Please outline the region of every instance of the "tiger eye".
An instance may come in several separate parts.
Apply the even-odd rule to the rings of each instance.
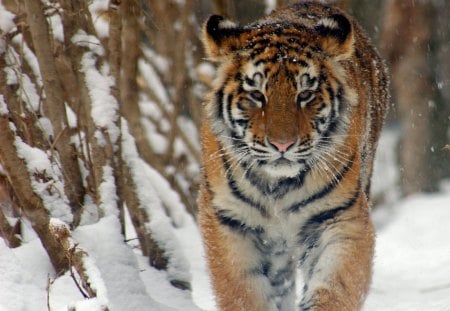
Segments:
[[[306,102],[310,101],[314,95],[314,92],[310,90],[306,90],[301,92],[297,95],[297,104],[299,104],[299,105]]]
[[[249,93],[250,97],[256,101],[262,104],[263,106],[265,103],[265,97],[263,93],[259,91],[255,90],[250,92]]]

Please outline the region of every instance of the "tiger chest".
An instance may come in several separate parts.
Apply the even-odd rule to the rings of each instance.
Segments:
[[[286,195],[283,199],[279,200],[259,195],[253,195],[244,189],[234,188],[226,184],[212,202],[220,225],[220,231],[226,239],[227,246],[231,255],[233,262],[240,262],[238,266],[242,267],[242,273],[255,280],[260,290],[276,304],[293,300],[286,297],[295,295],[295,288],[296,270],[309,247],[304,243],[311,238],[303,236],[302,229],[307,218],[317,207],[313,205],[304,210],[294,213],[290,212],[288,208],[302,193],[301,189]]]

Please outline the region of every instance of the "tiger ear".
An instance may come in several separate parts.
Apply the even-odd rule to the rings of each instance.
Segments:
[[[240,35],[245,31],[232,21],[228,20],[221,16],[217,15],[211,15],[205,23],[203,29],[203,43],[208,57],[213,61],[223,61],[232,54],[239,47]]]
[[[346,59],[352,56],[354,49],[354,32],[352,24],[347,17],[341,14],[336,14],[320,19],[315,27],[315,30],[321,38],[321,48],[330,56],[340,60]]]

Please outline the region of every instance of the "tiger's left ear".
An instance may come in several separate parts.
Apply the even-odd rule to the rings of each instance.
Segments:
[[[352,24],[346,16],[339,14],[336,14],[320,19],[314,29],[321,38],[321,48],[330,56],[340,60],[346,59],[352,56],[354,49],[354,30]]]
[[[232,21],[228,20],[221,16],[217,15],[211,15],[203,26],[203,43],[208,57],[213,61],[223,61],[232,55],[239,48],[240,42],[240,36],[244,31],[244,29],[240,27]]]

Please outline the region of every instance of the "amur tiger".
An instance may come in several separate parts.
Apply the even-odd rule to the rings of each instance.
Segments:
[[[374,248],[374,231],[370,216],[370,186],[374,157],[388,102],[387,81],[385,66],[367,37],[353,19],[338,8],[315,2],[300,2],[276,11],[263,19],[243,27],[214,14],[204,24],[203,41],[209,59],[219,65],[212,91],[205,104],[201,136],[203,161],[202,181],[199,196],[199,221],[206,250],[208,265],[219,310],[240,311],[298,310],[325,311],[360,310],[370,286]],[[305,282],[300,297],[296,296],[297,269]]]

